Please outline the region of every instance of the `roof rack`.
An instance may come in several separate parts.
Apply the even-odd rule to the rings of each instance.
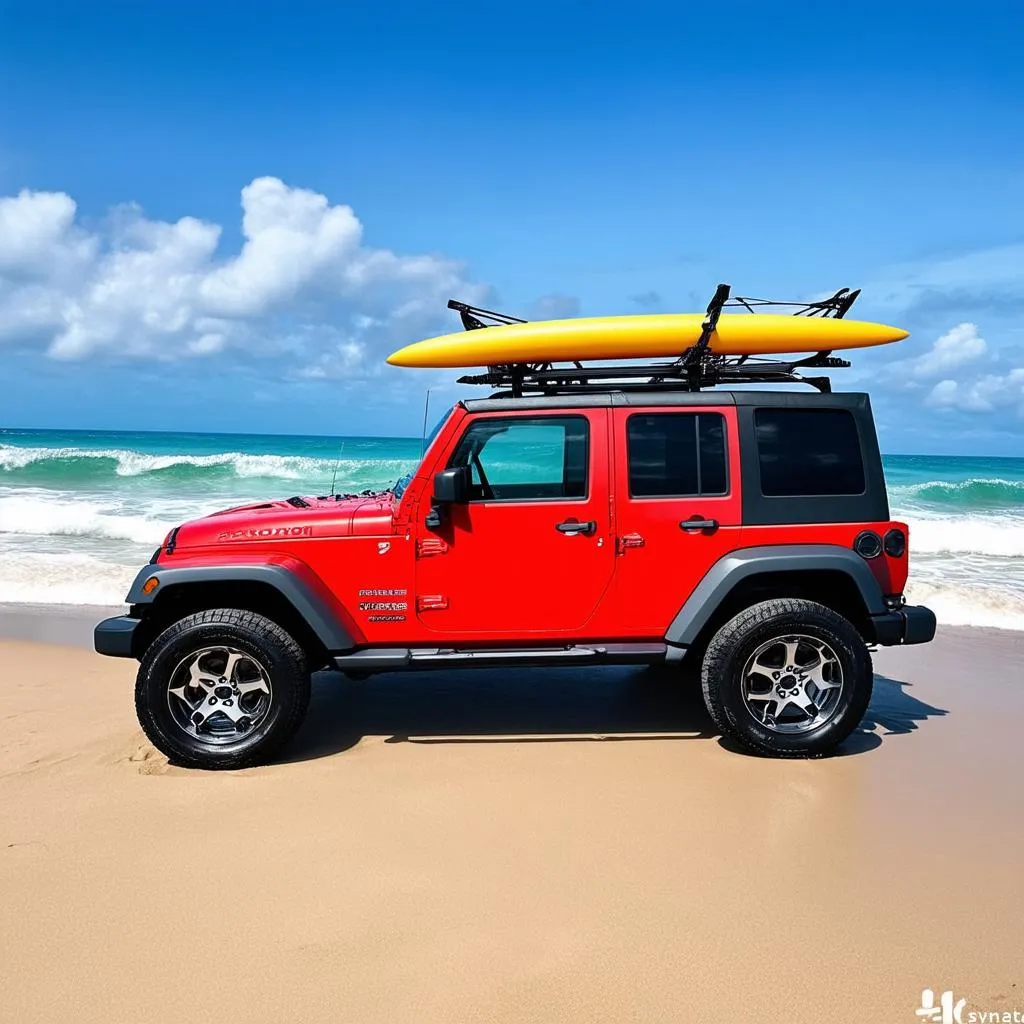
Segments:
[[[473,306],[456,300],[448,300],[447,308],[459,311],[463,325],[466,330],[482,329],[492,326],[497,326],[529,322],[523,319]]]
[[[561,368],[551,363],[526,363],[489,366],[486,373],[463,376],[457,382],[508,389],[506,397],[521,397],[526,391],[545,394],[664,390],[698,391],[715,385],[805,383],[823,393],[831,392],[831,380],[825,376],[803,376],[800,371],[807,368],[845,368],[851,364],[824,351],[796,360],[787,361],[758,359],[747,355],[732,357],[717,355],[708,347],[722,311],[731,308],[742,308],[753,314],[765,307],[793,309],[793,315],[839,319],[844,317],[860,294],[860,290],[841,289],[828,298],[811,302],[803,302],[732,296],[729,284],[719,284],[706,312],[699,339],[673,362],[594,366],[575,361]],[[450,299],[448,308],[458,311],[466,331],[528,321]]]

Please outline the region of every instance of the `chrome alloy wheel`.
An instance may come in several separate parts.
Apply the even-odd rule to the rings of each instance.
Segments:
[[[272,689],[268,672],[255,658],[236,649],[224,646],[210,646],[191,653],[180,661],[170,677],[167,692],[168,706],[175,724],[185,733],[206,743],[225,744],[234,742],[250,732],[266,717],[272,702]]]
[[[741,684],[744,706],[757,723],[778,733],[804,733],[823,725],[836,713],[843,687],[843,671],[838,656],[830,645],[823,640],[805,635],[786,635],[772,639],[758,647],[744,667]]]

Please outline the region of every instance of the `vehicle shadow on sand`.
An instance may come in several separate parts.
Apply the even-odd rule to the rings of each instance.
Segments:
[[[385,736],[387,742],[428,744],[566,742],[714,739],[719,736],[707,714],[697,680],[670,678],[656,671],[633,668],[610,667],[589,671],[562,669],[432,671],[384,674],[359,682],[330,671],[314,676],[313,695],[306,721],[282,758],[286,762],[304,761],[345,751],[367,736]],[[861,726],[840,748],[839,755],[861,754],[880,745],[886,736],[910,733],[927,719],[947,713],[910,695],[906,683],[876,675],[873,699]],[[717,739],[725,749],[737,750],[731,742]]]
[[[837,752],[840,756],[859,753],[876,748],[886,736],[909,734],[919,729],[920,724],[931,718],[946,716],[949,712],[945,709],[928,704],[909,693],[912,684],[875,674],[872,698],[867,711],[858,728],[842,745]]]

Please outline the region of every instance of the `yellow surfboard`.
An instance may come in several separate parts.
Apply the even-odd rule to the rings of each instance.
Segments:
[[[699,340],[705,314],[660,314],[599,317],[517,323],[449,334],[413,343],[393,353],[386,361],[398,367],[447,368],[564,361],[609,360],[679,356]],[[831,351],[873,346],[900,341],[909,335],[905,330],[881,324],[841,319],[771,314],[722,314],[708,346],[716,354],[734,356]]]

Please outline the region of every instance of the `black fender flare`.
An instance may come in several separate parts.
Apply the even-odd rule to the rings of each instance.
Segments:
[[[172,585],[220,582],[256,582],[269,585],[279,592],[303,619],[329,652],[350,650],[354,645],[354,640],[324,599],[303,580],[284,566],[269,564],[202,566],[186,566],[178,567],[150,564],[140,571],[133,582],[126,597],[126,604],[140,607],[152,604],[156,597]],[[144,584],[155,576],[159,584],[148,594],[143,591]]]
[[[852,550],[838,545],[820,544],[762,546],[736,550],[724,556],[713,565],[681,607],[664,635],[668,643],[678,647],[691,645],[719,606],[738,583],[751,576],[767,573],[803,572],[824,570],[841,572],[852,579],[864,602],[868,616],[882,615],[887,611],[881,587],[865,560]]]

